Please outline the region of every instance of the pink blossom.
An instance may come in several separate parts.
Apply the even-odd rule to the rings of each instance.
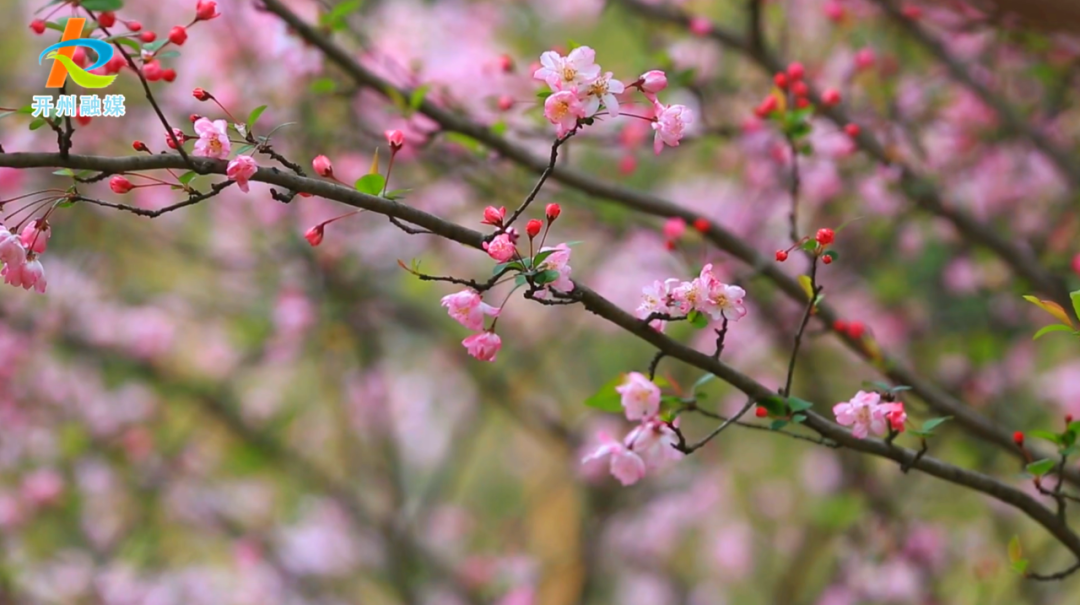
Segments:
[[[31,253],[27,258],[26,262],[19,264],[5,264],[0,273],[4,278],[5,283],[28,290],[33,288],[39,293],[45,293],[47,284],[43,267],[39,260]]]
[[[404,133],[400,130],[386,130],[384,134],[392,150],[398,150],[402,148],[404,144]]]
[[[876,60],[876,55],[873,48],[865,47],[856,52],[855,57],[855,63],[858,70],[866,70],[872,67]]]
[[[873,392],[859,391],[849,402],[839,403],[833,407],[833,411],[839,424],[852,427],[852,434],[857,438],[861,439],[866,438],[868,434],[883,435],[887,432],[886,410],[880,405],[880,394]]]
[[[64,481],[61,475],[52,469],[41,469],[31,473],[24,478],[20,490],[23,497],[33,505],[41,506],[53,503],[59,498],[63,491]]]
[[[907,415],[902,402],[894,402],[890,403],[884,403],[880,405],[888,422],[891,429],[897,432],[903,432],[905,429],[905,424],[907,420]]]
[[[507,233],[503,233],[496,236],[492,241],[483,243],[483,249],[488,253],[490,257],[499,262],[507,262],[515,256],[516,248],[512,242],[511,235]]]
[[[22,265],[26,260],[26,251],[19,236],[17,236],[9,231],[4,226],[0,225],[0,261],[5,265]]]
[[[680,459],[685,455],[674,447],[680,442],[673,428],[666,423],[656,418],[647,420],[633,430],[626,438],[624,442],[628,449],[640,456],[649,470],[660,469]]]
[[[632,421],[650,418],[659,413],[661,396],[660,388],[644,375],[637,372],[628,373],[624,382],[615,388],[621,396],[621,403],[627,419]]]
[[[494,362],[501,347],[501,340],[499,336],[493,332],[485,331],[465,338],[462,343],[467,349],[469,354],[479,360],[484,361]]]
[[[500,309],[487,304],[483,302],[479,293],[472,289],[466,289],[457,293],[445,296],[441,300],[441,306],[447,307],[449,316],[471,330],[483,330],[484,315],[495,317],[499,315]]]
[[[552,123],[557,126],[557,137],[563,137],[577,126],[578,119],[586,117],[585,107],[578,96],[576,90],[566,90],[557,92],[549,96],[545,102],[544,109],[544,115]]]
[[[684,219],[680,217],[672,217],[663,225],[663,235],[669,240],[673,241],[679,239],[685,233],[687,225]]]
[[[698,279],[699,290],[705,294],[695,307],[699,312],[710,315],[713,320],[727,319],[737,321],[746,315],[747,311],[743,303],[746,292],[741,287],[729,285],[719,281],[712,272],[712,264],[707,264],[702,270]]]
[[[546,288],[560,292],[568,292],[574,289],[573,283],[570,278],[572,268],[569,264],[571,249],[567,243],[561,243],[554,247],[544,247],[539,252],[552,252],[536,268],[541,271],[552,270],[558,272],[559,276],[556,280],[547,284]],[[542,299],[544,293],[540,292],[538,297]]]
[[[610,473],[624,486],[630,486],[643,478],[646,472],[646,465],[643,459],[620,442],[613,439],[601,431],[598,436],[601,443],[594,452],[581,459],[583,464],[606,457],[610,457]]]
[[[534,79],[543,80],[554,90],[560,91],[586,84],[600,75],[600,66],[595,64],[595,51],[589,47],[583,46],[572,50],[565,58],[552,50],[542,53],[540,60],[542,67],[536,70],[533,75]]]
[[[645,95],[655,101],[655,94],[667,88],[668,83],[666,73],[660,70],[651,70],[646,72],[640,77],[641,83],[641,88]]]
[[[654,141],[654,151],[658,156],[665,144],[672,147],[677,147],[684,134],[685,127],[693,122],[693,112],[688,108],[682,105],[673,105],[667,106],[657,103],[655,108],[656,114],[656,120],[652,123],[652,127],[655,132]]]
[[[598,77],[585,87],[586,98],[584,104],[585,117],[596,115],[602,103],[611,116],[618,116],[620,112],[619,103],[615,95],[621,94],[626,90],[623,83],[612,78],[612,72],[608,72],[602,76]]]
[[[641,302],[636,310],[637,316],[642,319],[649,317],[652,313],[667,314],[673,314],[672,304],[673,300],[672,291],[680,285],[679,280],[671,278],[665,281],[656,280],[652,285],[643,288]],[[659,331],[663,331],[667,323],[662,320],[653,320],[650,326]]]
[[[194,148],[194,155],[220,159],[227,158],[232,148],[228,137],[228,128],[226,120],[217,120],[212,122],[204,117],[197,120],[194,124],[194,128],[199,137]]]
[[[712,26],[709,20],[701,17],[691,17],[689,24],[689,30],[694,34],[698,36],[706,36],[712,31]]]
[[[501,226],[506,214],[506,208],[502,207],[496,208],[492,206],[485,207],[483,214],[484,218],[481,222],[482,224],[486,224],[494,226]]]
[[[48,240],[51,236],[51,226],[46,222],[41,219],[32,221],[25,226],[20,236],[20,240],[23,246],[29,251],[39,254],[44,253],[46,249]]]
[[[245,193],[249,191],[248,180],[256,173],[258,166],[255,160],[250,155],[239,155],[228,164],[227,171],[227,177],[235,181],[241,191]]]

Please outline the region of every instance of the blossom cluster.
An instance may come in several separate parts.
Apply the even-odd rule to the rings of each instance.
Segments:
[[[683,317],[695,311],[716,320],[724,319],[737,321],[746,315],[747,311],[744,305],[745,290],[741,287],[724,283],[715,276],[712,264],[706,264],[697,278],[689,281],[682,281],[672,278],[663,281],[657,280],[652,285],[644,287],[642,300],[636,311],[639,318],[645,319],[656,314],[672,318]],[[661,319],[653,319],[649,325],[662,332],[667,322]]]
[[[648,118],[654,131],[654,151],[658,155],[665,145],[673,147],[678,146],[688,126],[694,122],[693,111],[681,104],[664,105],[656,95],[667,87],[667,76],[662,70],[650,70],[628,85],[614,78],[612,72],[603,72],[595,60],[595,51],[587,46],[580,46],[564,56],[554,51],[544,52],[540,58],[540,67],[532,74],[535,79],[544,81],[551,90],[544,103],[544,115],[556,128],[556,135],[561,138],[575,131],[585,121],[600,115],[602,107],[611,118],[621,114],[619,95],[625,94],[628,88],[635,88],[642,92],[652,106],[652,117]]]
[[[45,293],[47,284],[42,263],[36,258],[45,251],[52,231],[47,220],[43,218],[30,221],[18,235],[10,231],[4,226],[0,224],[0,260],[3,264],[0,274],[4,279],[4,283],[28,290],[32,288],[41,293]]]
[[[660,419],[661,390],[655,383],[641,373],[632,372],[627,374],[623,383],[615,388],[621,397],[621,404],[628,420],[641,422],[621,442],[613,439],[605,433],[599,433],[600,444],[594,451],[583,458],[582,463],[608,458],[612,475],[624,486],[632,485],[644,477],[646,472],[661,469],[682,458],[685,454],[676,448],[680,441],[673,424]]]
[[[907,416],[902,402],[882,402],[880,393],[859,391],[850,401],[837,404],[832,408],[839,425],[851,427],[852,433],[855,437],[863,439],[870,435],[885,436],[889,431],[904,432]]]

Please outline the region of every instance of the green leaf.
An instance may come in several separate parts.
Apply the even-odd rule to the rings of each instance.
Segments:
[[[1027,472],[1037,477],[1044,475],[1048,472],[1055,466],[1056,462],[1051,459],[1043,459],[1030,463],[1026,467]]]
[[[1044,430],[1034,430],[1027,433],[1032,436],[1044,439],[1058,445],[1063,445],[1063,439],[1062,435]]]
[[[1080,419],[1072,422],[1067,426],[1067,430],[1070,431],[1080,433]]]
[[[253,110],[249,115],[246,121],[246,124],[249,130],[250,131],[258,120],[267,107],[267,105],[261,105]]]
[[[944,417],[941,417],[928,420],[923,423],[921,431],[928,433],[945,422],[952,419],[952,416],[948,416]]]
[[[1018,536],[1014,536],[1010,541],[1008,545],[1008,558],[1011,563],[1016,563],[1022,560],[1023,555],[1020,541]]]
[[[785,401],[778,396],[772,396],[766,399],[760,400],[757,403],[758,406],[763,407],[772,415],[779,416],[786,414],[786,406]]]
[[[537,267],[553,254],[558,251],[553,249],[540,252],[534,256],[533,261],[533,266],[537,266]]]
[[[1042,309],[1067,326],[1073,327],[1073,322],[1066,312],[1063,307],[1055,302],[1048,300],[1042,300],[1030,295],[1027,295],[1022,298]]]
[[[1054,324],[1045,326],[1037,331],[1031,340],[1036,340],[1048,333],[1055,332],[1073,332],[1073,329],[1069,326],[1058,324]]]
[[[246,144],[236,150],[236,155],[245,155],[250,153],[257,146],[249,144]]]
[[[801,249],[808,252],[816,252],[820,244],[814,239],[810,239],[800,245]]]
[[[109,41],[113,43],[129,47],[133,51],[141,53],[142,48],[140,44],[128,34],[129,35],[122,35],[112,36],[104,40]]]
[[[62,176],[68,176],[75,177],[75,172],[68,168],[63,168],[53,172],[52,174]]]
[[[541,100],[545,100],[555,92],[549,89],[545,89],[537,92],[536,97]]]
[[[478,154],[483,152],[483,147],[481,143],[475,139],[461,133],[453,132],[447,132],[444,136],[447,141],[455,143],[463,147],[468,150]]]
[[[1079,320],[1080,318],[1080,291],[1074,291],[1070,293],[1070,297],[1073,307],[1074,313]]]
[[[385,178],[380,174],[369,174],[362,177],[355,182],[355,189],[360,192],[376,196],[380,195],[385,185]]]
[[[46,124],[45,118],[35,118],[29,125],[29,130],[34,131],[40,128]]]
[[[123,6],[123,0],[82,0],[81,5],[84,9],[94,11],[115,11],[120,10]]]
[[[193,180],[198,174],[193,171],[189,171],[177,177],[179,182],[185,185],[189,184],[191,180]]]
[[[807,419],[807,415],[803,414],[799,413],[801,414],[794,414],[792,417],[792,421],[795,423],[803,423]]]
[[[358,10],[362,5],[362,0],[347,0],[334,6],[328,13],[321,15],[319,21],[321,25],[328,27],[334,30],[339,30],[344,29],[347,25],[345,19],[349,14]]]
[[[695,382],[691,388],[691,392],[696,392],[699,388],[703,386],[707,383],[716,378],[715,374],[709,373],[704,375]]]
[[[788,397],[787,404],[791,411],[796,412],[812,409],[813,405],[811,402],[795,397]]]
[[[171,50],[165,52],[156,54],[155,58],[160,60],[165,59],[175,58],[181,56],[181,54],[179,51]]]
[[[696,310],[692,310],[687,316],[690,324],[699,329],[707,328],[709,324],[709,317],[706,315]]]
[[[68,208],[74,205],[74,202],[69,199],[66,200],[57,204],[58,209],[59,208]]]
[[[393,200],[397,200],[404,199],[406,194],[413,189],[397,189],[388,192],[383,196],[388,199]]]
[[[1026,559],[1022,559],[1012,563],[1011,566],[1012,570],[1022,576],[1026,576],[1027,570],[1029,566],[1029,561]]]
[[[498,264],[494,267],[492,275],[496,275],[503,271],[503,269],[508,267],[511,269],[520,271],[524,270],[524,266],[518,261],[509,261],[511,262],[502,263]]]
[[[502,120],[500,120],[491,125],[490,129],[492,133],[500,136],[505,134],[508,130],[508,126],[506,122]]]
[[[427,93],[431,89],[431,84],[424,84],[414,89],[409,98],[409,108],[411,112],[415,112],[420,107],[424,100]]]
[[[313,81],[310,86],[310,92],[317,94],[322,94],[331,93],[335,91],[337,87],[337,83],[334,79],[326,77],[320,78]]]
[[[618,413],[622,413],[621,397],[615,389],[624,381],[624,377],[620,375],[606,384],[592,396],[586,399],[584,403],[588,407],[607,412]]]
[[[560,275],[559,271],[553,270],[546,270],[537,274],[533,279],[536,284],[541,285],[552,283],[559,279]]]
[[[168,39],[167,37],[160,39],[153,42],[144,44],[142,48],[151,52],[155,52],[161,48],[170,41]]]
[[[786,420],[780,419],[776,419],[771,423],[769,428],[774,431],[779,430],[786,426],[786,425],[790,423]]]

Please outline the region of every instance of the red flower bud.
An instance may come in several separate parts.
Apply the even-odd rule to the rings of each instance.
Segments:
[[[189,117],[189,121],[193,124],[199,120],[202,116],[200,116],[197,114],[190,114]]]
[[[514,104],[514,98],[508,95],[501,95],[497,100],[497,106],[500,111],[508,111],[512,108]]]
[[[217,10],[217,2],[214,0],[198,0],[196,8],[196,20],[209,20],[220,16],[220,14]]]
[[[777,250],[775,256],[775,257],[778,262],[784,262],[788,257],[788,252],[781,250]]]
[[[405,141],[403,132],[399,130],[386,130],[384,134],[391,148],[391,150],[395,152],[399,150],[403,147]]]
[[[672,251],[676,249],[676,242],[671,240],[667,240],[666,242],[665,240],[665,247],[667,250]]]
[[[188,36],[186,29],[182,26],[178,25],[172,28],[169,33],[169,41],[178,46],[183,45]]]
[[[131,31],[134,32],[140,31],[142,28],[140,21],[132,20],[125,22],[126,27]]]
[[[769,413],[767,409],[763,407],[755,407],[755,416],[759,418],[763,418],[767,417]]]
[[[833,106],[838,105],[841,101],[841,96],[838,90],[832,89],[827,89],[822,94],[822,102],[827,106]]]
[[[804,97],[808,96],[809,92],[809,88],[806,82],[798,81],[792,84],[791,91],[798,97]]]
[[[132,190],[135,186],[127,179],[121,175],[115,175],[110,179],[109,184],[112,191],[118,194],[125,194]]]
[[[865,326],[861,322],[853,321],[848,324],[847,331],[849,337],[856,340],[860,339],[863,337],[865,330]]]
[[[540,232],[544,224],[539,220],[535,219],[532,219],[527,222],[526,231],[530,239],[535,238]]]
[[[1015,444],[1019,447],[1023,447],[1024,443],[1024,434],[1020,431],[1016,431],[1013,435],[1013,440]]]
[[[164,71],[161,67],[159,62],[155,60],[143,66],[143,73],[147,80],[152,81],[157,81],[163,78]]]
[[[787,89],[789,82],[787,75],[781,72],[774,75],[774,82],[776,86],[782,89]]]
[[[85,126],[91,123],[92,119],[91,117],[84,116],[80,115],[77,110],[75,118],[80,125]]]
[[[835,238],[835,234],[833,230],[828,228],[822,228],[817,231],[816,237],[816,241],[823,246],[833,243]]]
[[[508,73],[512,71],[514,67],[514,63],[512,58],[508,54],[504,54],[499,57],[499,61],[500,69],[504,72]]]
[[[823,264],[828,265],[832,263],[832,256],[828,255],[822,256],[822,260]]]
[[[922,11],[920,7],[912,5],[909,5],[902,8],[902,14],[909,19],[914,20],[918,20],[922,15]]]
[[[556,203],[549,203],[545,209],[545,214],[548,221],[551,222],[555,221],[561,214],[561,206]]]
[[[328,178],[332,178],[334,176],[332,162],[324,155],[320,155],[313,159],[312,166],[314,171],[320,176]]]
[[[34,19],[30,24],[30,29],[36,33],[34,34],[40,35],[45,32],[46,26],[46,21],[39,19]]]
[[[796,109],[803,109],[810,106],[810,100],[805,97],[798,97],[795,102]]]
[[[850,123],[845,125],[844,130],[847,135],[853,138],[857,137],[860,133],[861,129],[859,125],[854,123]]]
[[[152,31],[145,31],[138,36],[143,42],[148,43],[153,43],[156,39],[156,33]]]
[[[177,76],[176,71],[170,68],[171,69],[165,69],[162,73],[162,79],[168,82],[174,82]]]
[[[704,233],[708,231],[710,227],[710,223],[707,219],[703,217],[698,217],[693,223],[694,229],[701,233]]]
[[[112,27],[116,22],[116,17],[114,12],[110,11],[106,11],[99,14],[98,19],[99,25],[105,28]]]
[[[133,149],[136,151],[149,151],[149,150],[143,141],[135,140],[132,144]]]
[[[804,66],[798,62],[794,62],[788,65],[787,74],[792,81],[796,81],[800,80],[804,77],[805,73]]]
[[[324,238],[324,226],[322,223],[311,228],[305,232],[304,237],[312,247],[320,245]]]
[[[196,87],[192,93],[193,97],[200,101],[209,101],[212,97],[208,92],[201,88]]]
[[[1072,423],[1073,421],[1073,415],[1069,414],[1066,414],[1065,419],[1065,424],[1068,425]]]
[[[505,207],[496,208],[492,206],[489,206],[484,209],[482,222],[480,223],[495,226],[501,226],[505,217],[506,211]]]
[[[833,326],[833,330],[839,332],[846,332],[848,328],[848,325],[846,321],[838,319],[834,321]]]

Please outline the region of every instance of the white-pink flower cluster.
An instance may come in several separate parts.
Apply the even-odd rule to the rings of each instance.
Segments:
[[[682,281],[672,278],[662,281],[657,281],[643,289],[643,298],[636,311],[639,318],[644,319],[655,313],[675,317],[684,317],[694,310],[717,321],[723,319],[736,322],[747,314],[744,300],[746,293],[741,287],[724,283],[715,276],[712,264],[707,264],[703,268],[698,277],[690,281]],[[650,323],[657,331],[663,331],[666,321],[656,319]]]
[[[850,401],[836,404],[833,409],[838,424],[851,427],[853,436],[863,439],[870,435],[885,436],[891,429],[897,432],[903,432],[907,416],[902,402],[882,402],[880,393],[859,391]]]
[[[610,464],[610,472],[624,487],[636,483],[649,471],[659,470],[682,458],[684,454],[675,447],[680,441],[672,425],[660,419],[661,389],[643,374],[633,372],[626,375],[625,381],[615,389],[621,395],[621,404],[628,420],[641,421],[621,442],[613,439],[605,433],[599,433],[600,446],[582,459],[582,464],[608,457]]]
[[[595,52],[591,47],[583,46],[574,49],[565,57],[554,51],[544,52],[540,58],[540,67],[534,73],[534,78],[545,82],[552,90],[544,105],[544,115],[556,128],[556,135],[561,138],[578,128],[581,121],[597,116],[602,107],[611,118],[621,114],[619,97],[629,88],[638,88],[653,106],[654,152],[659,154],[664,145],[678,146],[685,133],[686,127],[694,121],[693,111],[682,105],[665,105],[659,102],[656,95],[667,87],[667,79],[664,71],[650,70],[628,85],[614,78],[612,72],[603,72],[595,60]]]
[[[484,303],[479,293],[471,287],[456,293],[441,298],[441,306],[447,308],[449,316],[471,330],[481,331],[480,333],[472,335],[463,340],[462,344],[466,347],[470,355],[482,361],[495,361],[497,354],[501,347],[501,338],[493,332],[484,329],[485,316],[498,317],[500,309]]]
[[[38,219],[28,223],[18,236],[0,224],[0,260],[3,264],[0,274],[4,279],[4,283],[28,290],[32,288],[40,293],[45,293],[47,284],[42,263],[36,257],[45,252],[52,230],[44,219]]]

